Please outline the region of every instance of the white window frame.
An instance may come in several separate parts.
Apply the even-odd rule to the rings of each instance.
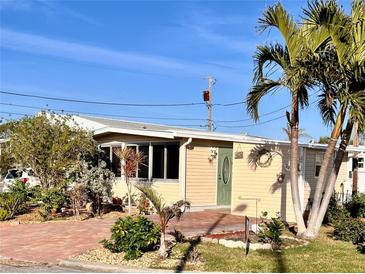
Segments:
[[[180,163],[181,159],[180,150],[179,151],[179,157],[177,165],[178,165],[178,178],[174,179],[167,179],[167,145],[177,145],[180,149],[180,141],[173,141],[169,142],[163,141],[153,141],[149,142],[136,142],[114,143],[110,143],[100,144],[100,147],[109,147],[110,151],[109,160],[112,166],[112,147],[130,147],[135,146],[138,153],[139,149],[139,146],[149,146],[148,173],[148,178],[138,178],[138,168],[136,172],[136,177],[132,178],[133,180],[140,181],[156,182],[173,183],[178,183],[180,178]],[[164,178],[152,178],[153,172],[153,145],[164,145]],[[120,179],[123,175],[121,171],[121,177],[116,177]]]

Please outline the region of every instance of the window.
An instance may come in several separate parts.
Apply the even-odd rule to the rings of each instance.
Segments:
[[[179,179],[179,144],[153,144],[153,150],[152,173],[152,177],[158,179]]]
[[[111,169],[113,173],[114,173],[116,177],[121,177],[121,160],[119,156],[117,155],[121,148],[119,146],[117,147],[112,147],[112,154]]]
[[[166,178],[169,179],[178,179],[179,175],[179,145],[177,144],[169,144],[171,145],[166,145],[167,157],[167,163]]]
[[[364,158],[358,158],[358,168],[362,169],[363,167],[364,169]]]
[[[321,155],[320,153],[316,153],[315,162],[315,177],[318,177],[320,172],[321,167],[323,160],[324,156],[321,152]]]
[[[101,156],[101,160],[105,161],[107,166],[105,166],[109,169],[111,169],[110,152],[110,147],[101,147],[102,152],[103,152]]]
[[[166,177],[164,176],[165,160],[165,145],[153,145],[153,168],[152,177],[154,178],[158,178],[160,179]]]
[[[138,148],[139,152],[141,152],[142,153],[144,157],[143,162],[139,164],[138,177],[139,178],[148,178],[149,164],[149,146],[147,145],[140,145]]]
[[[179,178],[179,151],[180,147],[178,143],[144,143],[140,144],[127,144],[128,147],[143,154],[144,158],[136,171],[135,177],[139,179],[161,179],[163,180],[168,179],[175,180]],[[121,160],[116,153],[121,149],[121,145],[119,146],[104,146],[100,148],[104,153],[103,160],[107,161],[108,166],[115,175],[117,177],[121,177]],[[152,153],[150,156],[150,150]]]

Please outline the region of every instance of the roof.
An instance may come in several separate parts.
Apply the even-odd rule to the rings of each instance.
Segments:
[[[171,139],[179,137],[184,138],[193,138],[214,140],[227,141],[254,141],[256,142],[267,139],[262,137],[252,136],[245,134],[232,134],[215,132],[211,132],[204,130],[194,129],[182,127],[171,126],[156,124],[131,121],[113,119],[90,116],[74,116],[74,118],[78,124],[91,130],[95,136],[111,133],[120,133],[138,135]]]
[[[216,132],[211,132],[203,130],[164,125],[130,121],[105,118],[90,116],[74,116],[75,121],[80,125],[92,131],[94,136],[98,136],[110,133],[116,133],[137,135],[170,139],[179,138],[191,138],[211,140],[246,143],[261,144],[288,145],[291,143],[286,140],[277,140],[244,134],[236,134]],[[300,143],[299,145],[303,147],[321,149],[325,150],[327,148],[327,144],[308,143]],[[355,147],[349,145],[347,151],[358,151],[365,152],[365,146]]]

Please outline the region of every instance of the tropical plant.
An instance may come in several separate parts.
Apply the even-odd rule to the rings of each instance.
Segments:
[[[262,223],[259,225],[260,229],[258,235],[261,242],[268,243],[271,245],[273,250],[279,250],[281,246],[282,242],[281,238],[280,237],[285,227],[284,224],[281,219],[280,216],[270,218],[272,219],[268,221],[267,221],[263,218],[266,218],[267,214],[265,211],[266,215],[262,216],[261,219]]]
[[[134,217],[128,216],[124,218],[119,218],[113,226],[111,230],[112,234],[110,240],[104,239],[102,242],[103,246],[113,252],[125,252],[124,258],[127,260],[136,259],[142,256],[143,252],[149,251],[154,249],[158,243],[158,240],[160,236],[160,231],[159,227],[150,220],[142,216]]]
[[[307,229],[301,236],[308,238],[313,238],[317,236],[330,200],[342,161],[350,138],[354,123],[358,122],[361,129],[365,127],[365,17],[365,3],[360,0],[353,1],[351,15],[347,16],[341,7],[334,1],[312,1],[304,12],[306,17],[305,22],[306,30],[309,37],[317,36],[321,33],[321,40],[318,49],[323,48],[327,50],[334,50],[336,59],[331,63],[336,65],[334,70],[337,76],[333,78],[333,74],[325,75],[321,69],[317,74],[318,78],[327,89],[334,91],[331,98],[323,97],[320,103],[321,112],[325,119],[330,117],[334,124],[331,135],[321,168],[314,195],[313,203]],[[322,111],[328,102],[338,100],[339,106],[338,112],[334,107],[331,111]],[[337,142],[341,136],[341,143],[333,163]],[[347,125],[343,127],[347,118]]]
[[[132,192],[132,185],[131,178],[137,177],[136,176],[137,171],[141,165],[139,164],[143,164],[145,157],[142,153],[128,147],[125,147],[125,148],[117,150],[112,153],[114,153],[121,159],[122,163],[121,167],[123,172],[123,174],[127,188],[128,198],[128,213],[131,214],[132,202],[132,196],[131,198]]]
[[[85,190],[85,185],[82,183],[76,182],[74,182],[68,186],[67,193],[70,199],[72,208],[73,214],[77,220],[80,216],[80,211],[81,205],[84,200]]]
[[[307,133],[305,129],[300,128],[299,130],[298,128],[298,138],[312,139],[312,136]],[[290,141],[291,137],[291,129],[289,125],[288,124],[286,128],[283,128],[283,130],[287,136]]]
[[[357,195],[352,196],[352,198],[349,202],[345,204],[346,209],[347,209],[353,218],[365,218],[365,194],[361,193],[355,194]]]
[[[3,211],[3,216],[7,215],[6,218],[7,219],[13,218],[16,214],[23,212],[26,209],[27,205],[26,206],[27,200],[27,194],[28,186],[17,179],[9,188],[9,192],[6,192],[0,193],[0,207]],[[6,212],[8,214],[5,214],[5,210]]]
[[[162,197],[158,194],[156,190],[149,185],[145,184],[139,184],[135,186],[139,190],[148,198],[155,209],[160,221],[161,228],[161,232],[160,247],[158,253],[160,258],[165,258],[168,256],[168,252],[166,236],[167,228],[169,223],[171,219],[175,218],[179,221],[182,216],[186,210],[190,208],[190,203],[182,200],[178,201],[170,206],[166,205],[163,201]]]
[[[259,20],[259,30],[263,31],[270,28],[274,28],[278,30],[284,40],[285,46],[278,43],[268,45],[258,46],[254,59],[255,64],[254,73],[254,84],[247,96],[247,109],[252,118],[256,121],[259,119],[258,104],[265,95],[276,92],[279,88],[283,88],[289,91],[291,95],[291,114],[287,113],[287,117],[290,130],[290,180],[292,195],[292,199],[295,216],[299,232],[303,232],[305,228],[300,201],[298,183],[298,176],[299,154],[298,149],[299,127],[299,108],[304,107],[308,105],[308,88],[313,84],[310,77],[303,73],[302,64],[298,64],[298,60],[306,58],[310,51],[308,43],[303,34],[302,27],[297,25],[293,19],[286,11],[279,2],[267,9]],[[265,73],[263,69],[274,66],[280,69],[281,75],[275,79],[273,74]]]
[[[68,178],[72,183],[70,191],[76,215],[77,216],[78,207],[77,204],[80,204],[80,198],[85,194],[92,203],[94,208],[93,213],[100,218],[102,211],[101,209],[103,200],[110,199],[112,196],[112,188],[114,181],[115,177],[113,172],[106,168],[106,163],[103,161],[99,161],[98,165],[94,166],[89,162],[81,161],[77,167],[73,169],[68,172]]]
[[[41,209],[40,214],[44,219],[48,219],[50,215],[52,209],[57,210],[61,208],[64,204],[66,201],[66,197],[65,192],[63,187],[53,187],[49,188],[44,188],[42,189],[39,197],[40,205]]]
[[[26,117],[18,121],[17,126],[12,128],[10,140],[11,152],[15,159],[18,163],[31,168],[39,178],[43,187],[47,187],[57,186],[63,183],[67,170],[73,166],[86,155],[95,151],[95,145],[90,133],[78,127],[75,122],[69,116],[52,114],[44,112],[34,117]]]

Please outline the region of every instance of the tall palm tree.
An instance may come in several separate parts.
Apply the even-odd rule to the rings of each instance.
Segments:
[[[300,201],[298,183],[298,160],[299,108],[304,107],[308,105],[308,89],[311,85],[310,79],[304,74],[297,61],[301,59],[308,53],[307,42],[302,32],[302,28],[297,25],[293,19],[285,10],[280,3],[270,6],[264,13],[263,17],[259,19],[259,27],[261,31],[271,28],[276,28],[281,34],[285,42],[285,46],[278,43],[268,45],[258,46],[254,58],[255,65],[254,72],[254,84],[247,96],[247,109],[252,118],[257,121],[259,118],[258,105],[260,101],[265,95],[275,93],[278,89],[283,88],[289,91],[292,99],[291,112],[288,116],[288,123],[290,127],[290,180],[292,199],[295,216],[298,227],[298,232],[302,233],[305,229]],[[278,79],[269,79],[273,75],[269,73],[264,74],[264,69],[272,65],[280,69],[282,73]]]
[[[337,77],[326,77],[321,71],[319,73],[322,83],[328,84],[337,87],[337,93],[334,98],[339,102],[340,106],[337,112],[331,114],[334,120],[334,125],[332,130],[331,137],[324,158],[315,191],[313,203],[307,229],[301,236],[308,238],[313,238],[317,236],[330,200],[345,151],[349,141],[354,122],[358,121],[364,129],[365,113],[365,43],[365,3],[360,0],[355,0],[352,5],[352,9],[351,16],[347,16],[343,10],[335,1],[330,0],[328,1],[313,1],[304,12],[306,16],[305,23],[308,37],[321,31],[323,44],[319,46],[335,49],[337,66]],[[333,161],[336,149],[336,144],[341,136],[341,143],[334,162]],[[343,127],[347,119],[347,124],[343,130]],[[326,113],[322,111],[324,117]],[[325,178],[329,178],[328,182]],[[322,198],[323,191],[325,193]]]

